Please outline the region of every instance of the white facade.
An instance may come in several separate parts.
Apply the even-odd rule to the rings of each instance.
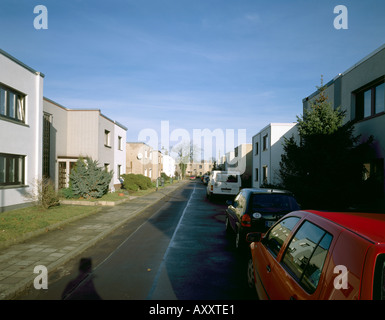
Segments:
[[[78,110],[69,109],[47,98],[44,98],[44,113],[51,115],[51,148],[50,153],[51,157],[50,161],[51,165],[50,178],[55,181],[57,189],[68,187],[69,181],[69,175],[76,162],[80,158],[84,158],[89,157],[97,161],[99,165],[114,173],[110,185],[111,191],[120,186],[119,175],[124,174],[126,167],[126,128],[114,121],[101,114],[100,109]]]
[[[176,166],[176,162],[174,158],[173,158],[169,155],[163,155],[163,172],[169,177],[173,177],[175,176]]]
[[[284,137],[289,138],[293,136],[298,140],[298,135],[296,123],[271,123],[260,131],[260,132],[253,136],[252,141],[252,187],[257,188],[264,184],[280,184],[279,172],[281,157],[284,151],[283,147]]]
[[[37,182],[42,176],[42,132],[43,110],[43,81],[44,75],[32,69],[3,51],[0,50],[0,163],[0,212],[28,204],[28,199],[24,196],[29,192],[34,192]]]
[[[241,144],[234,149],[234,151],[228,152],[226,155],[225,170],[232,171],[236,171],[243,175],[251,176],[252,170],[252,163],[251,158],[252,148],[252,144]]]

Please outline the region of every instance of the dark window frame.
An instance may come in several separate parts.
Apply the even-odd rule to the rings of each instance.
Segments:
[[[0,83],[0,119],[15,121],[17,123],[26,124],[26,94],[16,90],[2,83]],[[9,100],[10,94],[13,94],[15,98],[14,106],[14,110],[11,110],[10,99]],[[3,99],[5,99],[5,110],[2,110],[1,106],[3,102]],[[6,93],[3,98],[1,94],[1,89]],[[21,103],[20,110],[20,115],[19,112],[19,102]]]
[[[9,154],[5,153],[0,153],[0,158],[4,158],[5,160],[5,182],[0,181],[0,187],[15,186],[24,186],[25,184],[25,160],[26,156],[24,155]],[[15,160],[15,166],[14,168],[13,177],[11,177],[11,161]],[[21,163],[21,167],[20,164],[20,160],[22,160]],[[18,178],[21,177],[21,179]]]
[[[354,105],[355,115],[354,120],[358,122],[359,121],[367,120],[385,114],[385,110],[380,112],[376,113],[376,88],[381,85],[385,83],[385,76],[381,76],[356,90],[351,93],[355,99]],[[370,115],[365,116],[365,93],[371,91],[370,111]]]

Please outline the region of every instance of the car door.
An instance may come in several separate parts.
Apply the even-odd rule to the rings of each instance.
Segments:
[[[308,220],[304,220],[291,237],[280,258],[280,263],[276,263],[269,285],[270,290],[269,295],[271,299],[288,300],[314,300],[318,298],[320,290],[317,290],[328,251],[333,238],[331,234]]]
[[[232,205],[229,205],[227,209],[226,209],[229,221],[229,222],[231,225],[232,229],[236,231],[238,227],[237,208],[238,208],[240,203],[239,199],[241,198],[242,194],[242,192],[240,192],[235,198]]]
[[[300,217],[290,216],[279,221],[276,225],[271,228],[261,242],[257,243],[255,254],[253,256],[253,263],[255,268],[256,284],[257,292],[260,299],[270,299],[276,295],[274,286],[272,284],[276,266],[278,263],[277,258],[284,243],[292,230],[300,220]]]

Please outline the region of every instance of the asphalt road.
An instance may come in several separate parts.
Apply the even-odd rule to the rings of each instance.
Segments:
[[[37,290],[31,289],[17,298],[23,300],[93,299],[116,300],[237,300],[256,299],[256,294],[247,289],[246,273],[247,255],[235,251],[232,239],[225,235],[224,199],[211,202],[206,199],[205,186],[199,181],[193,181],[170,195],[131,220],[124,226],[89,249],[80,256],[60,268],[49,276],[49,290]],[[86,276],[78,270],[82,258],[87,258],[92,264],[92,276]]]

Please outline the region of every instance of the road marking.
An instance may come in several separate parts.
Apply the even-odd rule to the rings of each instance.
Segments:
[[[158,284],[159,279],[167,257],[170,249],[174,243],[174,239],[177,233],[185,214],[190,204],[190,202],[195,192],[196,188],[196,184],[194,184],[194,188],[184,209],[177,225],[172,237],[163,257],[160,265],[156,275],[152,286],[146,299],[147,300],[151,300],[151,298]]]

